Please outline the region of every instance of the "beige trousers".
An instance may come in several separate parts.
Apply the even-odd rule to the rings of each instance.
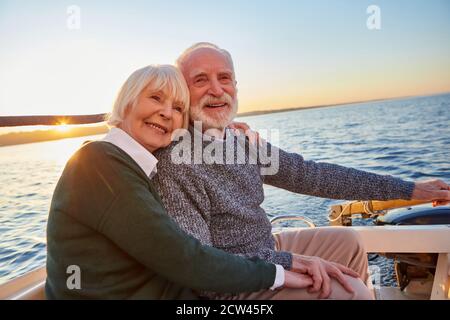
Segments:
[[[332,279],[331,286],[332,291],[329,299],[350,300],[366,300],[373,299],[373,295],[365,284],[368,280],[368,264],[367,255],[358,233],[351,229],[343,227],[318,227],[291,231],[287,231],[275,234],[276,246],[276,250],[292,252],[294,254],[317,256],[329,261],[333,261],[339,263],[352,269],[360,274],[360,278],[355,278],[344,275],[351,285],[355,292],[354,294],[347,292],[336,280]],[[307,300],[318,299],[320,292],[316,293],[309,293],[307,289],[299,289],[284,288],[277,290],[263,290],[258,292],[246,293],[231,297],[231,299],[248,300]]]

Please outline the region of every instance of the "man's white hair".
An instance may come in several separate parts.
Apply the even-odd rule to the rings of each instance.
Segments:
[[[212,49],[217,51],[226,57],[230,64],[233,72],[234,74],[234,66],[233,61],[231,55],[227,50],[223,49],[216,45],[212,43],[206,42],[198,42],[193,45],[185,50],[178,58],[176,61],[176,66],[182,70],[183,69],[183,65],[188,58],[189,58],[191,54],[200,49],[207,48]]]
[[[150,90],[161,91],[172,98],[179,103],[184,105],[183,120],[183,127],[187,128],[189,120],[189,108],[190,104],[189,91],[185,80],[179,69],[171,65],[150,65],[133,72],[124,83],[119,91],[111,112],[106,116],[107,124],[110,126],[116,127],[121,124],[124,119],[126,109],[129,107],[133,108],[136,104],[140,93],[150,85]]]

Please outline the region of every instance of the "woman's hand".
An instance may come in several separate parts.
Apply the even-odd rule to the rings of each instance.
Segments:
[[[294,272],[285,270],[285,281],[283,287],[287,288],[302,289],[312,286],[313,282],[312,278],[308,275]]]
[[[353,289],[344,276],[344,274],[357,278],[359,277],[359,274],[349,268],[334,262],[327,261],[319,257],[299,255],[293,254],[293,263],[292,270],[299,273],[307,275],[311,278],[313,283],[310,292],[315,292],[322,291],[318,298],[325,299],[329,297],[331,293],[331,278],[336,279],[344,288],[344,289],[350,293],[354,293]]]
[[[433,206],[446,205],[450,203],[450,186],[441,180],[430,180],[428,181],[417,182],[416,181],[411,200],[416,200],[433,201]]]
[[[238,136],[240,135],[240,131],[242,131],[248,138],[250,143],[255,146],[258,144],[260,145],[262,144],[262,140],[260,137],[258,132],[254,131],[251,130],[247,123],[243,122],[232,122],[232,123],[228,125],[228,128],[232,129],[234,133]]]

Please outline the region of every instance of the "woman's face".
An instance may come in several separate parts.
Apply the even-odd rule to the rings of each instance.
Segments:
[[[130,107],[126,110],[124,120],[118,127],[127,133],[148,150],[152,152],[160,148],[165,147],[170,144],[172,132],[177,129],[182,128],[183,122],[184,107],[181,103],[174,101],[174,99],[161,91],[156,92],[148,87],[141,92],[134,108]]]

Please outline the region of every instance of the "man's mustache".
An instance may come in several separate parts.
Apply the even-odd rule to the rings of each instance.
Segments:
[[[204,96],[199,102],[200,107],[204,107],[208,105],[217,104],[221,104],[226,103],[230,106],[232,106],[234,101],[233,102],[233,98],[227,93],[224,93],[222,97],[219,98],[208,95]]]

